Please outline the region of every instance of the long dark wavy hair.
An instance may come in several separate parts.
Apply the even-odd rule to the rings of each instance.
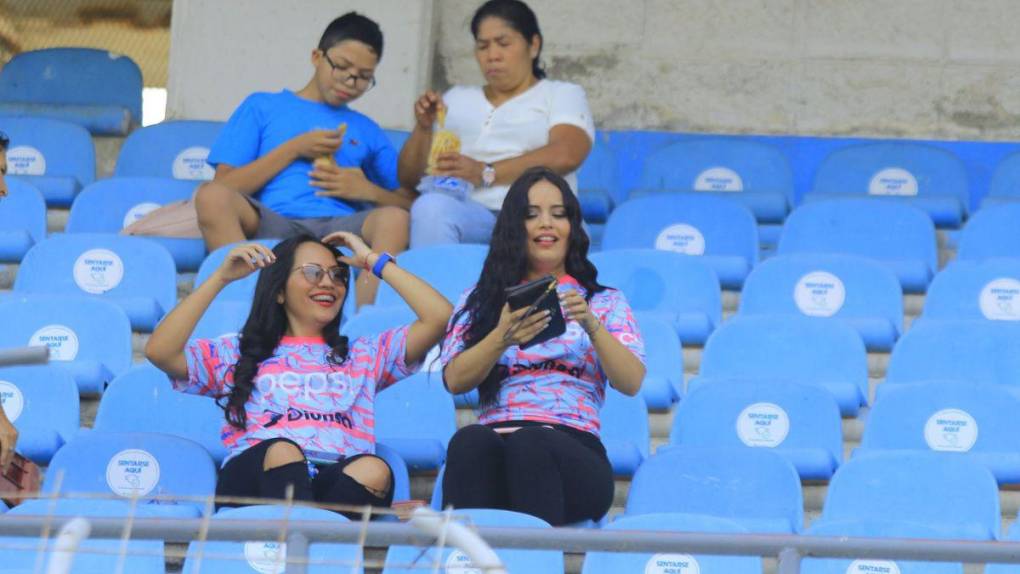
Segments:
[[[489,251],[477,284],[469,295],[463,308],[454,315],[449,325],[456,325],[463,316],[467,315],[468,327],[464,337],[465,349],[476,345],[495,328],[506,300],[505,288],[522,283],[528,271],[528,240],[525,224],[529,209],[529,191],[537,182],[546,181],[559,188],[570,225],[565,271],[582,285],[589,301],[593,295],[607,288],[597,283],[597,270],[588,258],[590,241],[583,227],[580,204],[566,181],[550,169],[536,166],[524,172],[510,187],[495,224]],[[488,375],[484,382],[478,387],[480,404],[484,406],[495,404],[500,386],[508,374],[497,366]]]
[[[233,385],[230,392],[219,397],[227,421],[231,425],[242,430],[247,427],[245,405],[252,393],[256,375],[261,364],[272,356],[288,327],[288,320],[284,305],[278,302],[278,295],[284,291],[289,277],[295,264],[295,255],[299,246],[305,243],[315,243],[329,249],[335,259],[341,255],[337,249],[309,235],[300,235],[283,241],[274,247],[276,262],[261,270],[254,293],[251,310],[240,335],[240,357],[233,368]],[[342,311],[323,328],[322,337],[332,350],[328,358],[332,364],[341,364],[346,360],[348,353],[348,338],[339,334]],[[347,297],[346,291],[340,306],[341,310]],[[346,267],[344,263],[337,261],[338,265]]]

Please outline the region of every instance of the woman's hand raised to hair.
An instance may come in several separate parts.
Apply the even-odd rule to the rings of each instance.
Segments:
[[[366,268],[373,262],[368,260],[374,253],[361,237],[353,233],[341,231],[332,233],[322,239],[323,242],[339,248],[344,246],[353,252],[353,256],[344,256],[340,257],[340,261],[352,267],[361,268]]]
[[[223,283],[228,283],[242,279],[261,269],[270,265],[276,261],[276,257],[272,250],[262,244],[254,243],[236,245],[228,253],[216,273]]]

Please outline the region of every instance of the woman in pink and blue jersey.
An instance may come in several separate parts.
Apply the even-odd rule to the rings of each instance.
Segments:
[[[147,358],[171,377],[176,391],[215,397],[226,413],[221,439],[230,451],[219,473],[217,497],[283,499],[291,486],[294,499],[334,504],[390,506],[393,494],[392,472],[386,463],[374,454],[374,401],[376,393],[414,372],[427,351],[440,340],[451,311],[450,303],[426,283],[397,266],[390,255],[373,253],[359,237],[339,231],[321,241],[309,235],[287,239],[271,250],[259,243],[234,246],[218,270],[175,308],[154,331],[146,347]],[[388,282],[418,316],[415,323],[352,341],[339,334],[341,311],[346,298],[350,266],[358,266]],[[212,339],[189,339],[201,317],[224,286],[260,270],[250,314],[239,336],[230,335]],[[343,256],[333,245],[347,246],[354,256]]]
[[[587,258],[589,240],[582,226],[579,202],[563,178],[547,168],[531,168],[513,183],[499,212],[490,249],[477,285],[462,297],[453,314],[442,346],[443,380],[452,394],[479,390],[479,424],[463,427],[450,441],[443,483],[444,504],[462,508],[499,508],[529,513],[556,526],[601,517],[609,510],[613,495],[612,469],[600,439],[600,413],[608,384],[629,396],[638,393],[645,373],[642,338],[622,292],[598,284],[596,268]],[[557,278],[561,306],[568,321],[565,334],[523,350],[518,346],[531,340],[549,324],[547,311],[524,318],[527,308],[512,312],[506,302],[505,288],[552,274]]]

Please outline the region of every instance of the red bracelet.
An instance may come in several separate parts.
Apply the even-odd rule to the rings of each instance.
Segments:
[[[361,268],[365,271],[371,271],[372,267],[369,263],[369,256],[375,252],[371,253],[365,257],[364,262]]]

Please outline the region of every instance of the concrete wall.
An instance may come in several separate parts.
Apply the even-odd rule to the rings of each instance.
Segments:
[[[586,88],[600,129],[658,129],[700,132],[856,135],[982,139],[1020,138],[1020,0],[528,0],[538,15],[546,40],[544,55],[550,77],[578,82]],[[482,80],[473,59],[468,21],[481,0],[438,0],[437,56],[433,84],[439,87]]]
[[[386,127],[409,129],[413,121],[412,102],[429,82],[432,58],[433,0],[300,0],[294,1],[256,0],[174,0],[171,30],[171,47],[168,92],[168,118],[226,119],[246,95],[254,91],[278,91],[283,88],[301,89],[313,74],[310,58],[325,27],[332,19],[349,10],[356,10],[378,21],[385,34],[384,57],[377,73],[379,85],[356,102],[354,107],[378,119]]]

